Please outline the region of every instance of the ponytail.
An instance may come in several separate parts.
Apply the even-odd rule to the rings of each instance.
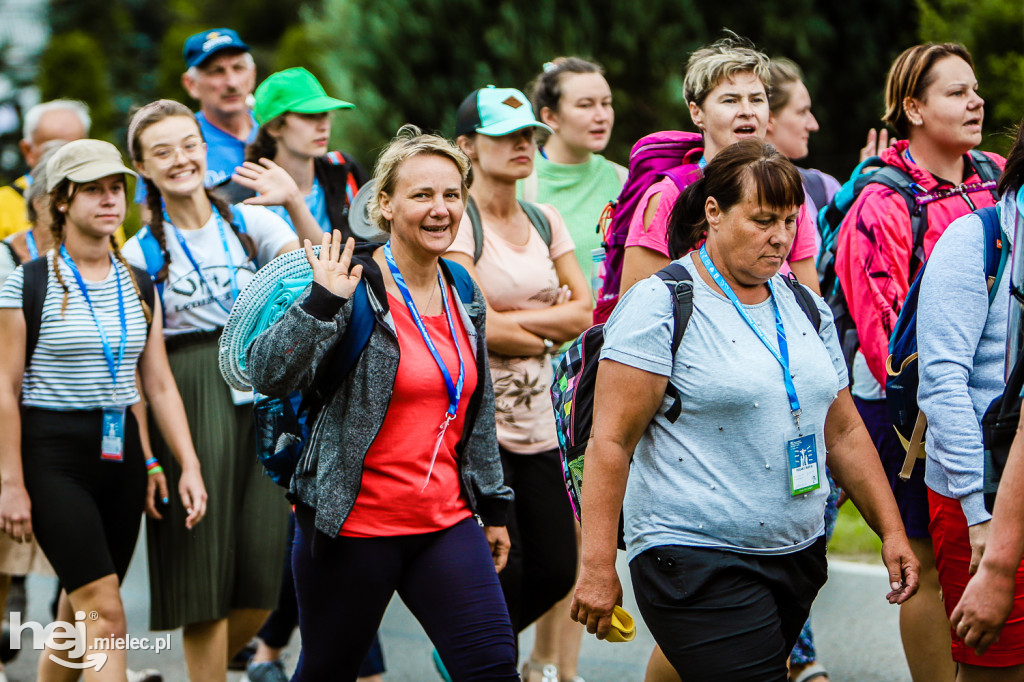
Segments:
[[[692,251],[700,241],[706,238],[707,228],[705,209],[706,199],[706,180],[702,177],[689,185],[678,198],[672,209],[668,225],[668,245],[670,258],[675,260]]]

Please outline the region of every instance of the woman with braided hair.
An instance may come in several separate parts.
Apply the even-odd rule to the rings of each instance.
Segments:
[[[49,162],[47,185],[51,192],[53,249],[46,257],[18,267],[0,292],[0,331],[10,350],[0,361],[0,528],[21,542],[36,537],[68,594],[58,619],[74,623],[75,613],[90,612],[98,616],[84,621],[87,640],[98,645],[100,636],[112,641],[126,635],[126,620],[118,589],[132,557],[147,493],[147,468],[154,479],[163,476],[158,464],[144,461],[136,421],[128,407],[140,401],[136,375],[182,475],[177,485],[182,506],[189,511],[180,524],[190,530],[205,514],[206,494],[181,399],[165,355],[160,300],[146,303],[147,275],[130,267],[118,251],[112,235],[123,221],[126,207],[125,175],[131,173],[112,144],[95,140],[79,140],[62,147]],[[126,680],[126,652],[109,648],[103,669],[87,673],[89,680]],[[53,680],[61,671],[48,654],[71,660],[82,657],[82,650],[42,652],[38,679]],[[38,283],[39,308],[25,306]]]
[[[183,104],[161,99],[139,109],[129,125],[129,152],[146,187],[152,221],[123,247],[127,260],[152,274],[164,306],[164,331],[170,365],[180,390],[207,484],[216,492],[203,527],[187,533],[178,521],[187,511],[173,499],[161,509],[162,520],[151,519],[147,528],[150,576],[151,630],[183,629],[185,657],[191,679],[226,680],[228,659],[254,636],[277,601],[282,569],[280,553],[286,539],[289,507],[280,490],[263,473],[257,461],[251,410],[252,395],[233,394],[218,371],[218,338],[239,291],[248,284],[259,265],[299,246],[295,232],[278,216],[256,203],[285,203],[300,236],[323,234],[288,174],[249,202],[230,206],[203,187],[207,151],[193,114]],[[172,485],[179,474],[165,442],[154,436],[152,448]]]

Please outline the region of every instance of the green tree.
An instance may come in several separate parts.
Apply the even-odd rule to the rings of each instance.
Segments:
[[[488,83],[525,88],[543,63],[558,55],[575,54],[603,63],[615,97],[616,125],[608,156],[624,162],[633,143],[644,134],[661,129],[693,129],[680,95],[685,62],[693,50],[721,36],[725,25],[755,41],[767,54],[789,56],[804,65],[824,131],[813,139],[814,156],[809,160],[837,173],[849,173],[868,127],[878,124],[885,73],[892,58],[914,38],[915,21],[890,22],[879,17],[898,15],[916,17],[913,0],[865,0],[858,4],[813,0],[766,0],[758,4],[756,12],[738,11],[735,4],[671,0],[626,3],[615,0],[537,0],[529,4],[508,0],[486,3],[475,0],[325,0],[323,10],[306,12],[305,23],[321,67],[337,96],[353,101],[358,107],[346,120],[346,145],[369,164],[379,149],[401,124],[410,122],[451,135],[456,107],[469,92]]]
[[[117,126],[116,114],[113,103],[111,82],[106,59],[99,43],[84,32],[72,31],[62,35],[60,40],[51,40],[41,57],[40,66],[39,86],[42,98],[46,100],[62,97],[78,99],[89,105],[93,122],[91,136],[114,140],[113,133]]]
[[[963,43],[973,55],[980,94],[986,99],[985,114],[986,138],[982,146],[986,149],[1006,154],[1013,141],[1012,136],[1024,110],[1024,51],[1021,40],[1024,35],[1024,6],[1016,0],[916,0],[921,14],[919,33],[921,40],[937,42],[953,41]]]

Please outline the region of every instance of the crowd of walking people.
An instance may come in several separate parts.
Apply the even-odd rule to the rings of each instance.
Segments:
[[[527,89],[482,83],[457,106],[455,129],[433,133],[404,125],[371,165],[330,147],[332,128],[357,104],[336,98],[305,68],[283,69],[258,83],[250,47],[231,29],[219,28],[186,39],[182,81],[200,111],[166,98],[137,107],[123,148],[89,138],[89,109],[73,99],[46,102],[25,113],[22,152],[31,170],[0,195],[0,445],[0,598],[36,571],[58,576],[54,620],[73,622],[83,610],[88,641],[128,634],[120,589],[146,515],[151,630],[181,630],[189,679],[218,682],[241,666],[251,682],[287,681],[282,654],[297,627],[302,643],[292,680],[386,680],[386,642],[376,632],[396,592],[430,636],[437,676],[450,681],[581,682],[579,652],[584,630],[604,640],[621,626],[617,552],[624,548],[640,615],[656,641],[644,680],[828,680],[808,616],[827,575],[826,547],[842,503],[853,504],[881,540],[891,604],[898,605],[903,649],[914,681],[1024,680],[1024,437],[1013,443],[993,512],[984,495],[995,492],[984,420],[1015,366],[1020,270],[1012,249],[1024,219],[1024,127],[1006,158],[979,150],[985,109],[968,50],[953,43],[913,45],[896,58],[884,83],[886,131],[870,131],[849,182],[798,165],[818,128],[800,66],[732,34],[690,55],[681,93],[696,132],[654,132],[636,143],[627,168],[603,157],[616,122],[611,89],[600,65],[576,56],[552,58]],[[554,376],[583,362],[594,322],[602,322],[594,382],[576,382],[574,411],[593,410],[583,493],[575,495]],[[129,671],[125,649],[108,648],[106,666],[83,673],[87,681],[156,682],[158,670]],[[77,680],[73,653],[51,642],[38,661],[39,681]],[[268,444],[252,423],[268,404],[301,416],[298,435],[276,431]],[[894,381],[912,373],[912,436],[896,430]],[[306,277],[284,306],[247,295],[301,273]],[[242,355],[225,359],[225,339],[245,316],[267,321],[246,338]],[[911,323],[917,352],[894,368],[893,338]],[[260,460],[299,443],[272,481]],[[144,225],[128,239],[123,224],[133,196]],[[225,361],[244,369],[248,391],[229,381]],[[532,651],[519,650],[519,634],[536,625]]]

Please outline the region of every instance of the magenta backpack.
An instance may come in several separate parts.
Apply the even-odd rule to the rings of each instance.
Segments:
[[[625,245],[631,220],[642,197],[648,188],[666,176],[672,178],[681,191],[699,176],[698,160],[703,156],[703,140],[700,134],[677,131],[664,131],[645,136],[635,144],[630,154],[628,178],[617,199],[609,203],[602,218],[605,254],[605,275],[593,314],[594,324],[605,322],[618,301],[622,275]]]

